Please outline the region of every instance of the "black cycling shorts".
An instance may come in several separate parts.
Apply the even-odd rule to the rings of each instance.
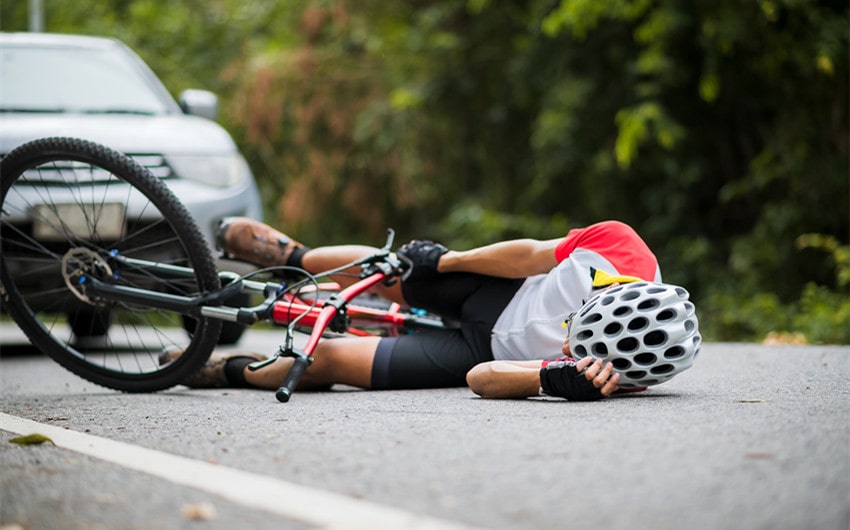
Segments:
[[[449,322],[456,323],[457,327],[440,330],[418,331],[412,334],[380,339],[373,363],[371,382],[373,389],[400,389],[466,386],[465,374],[475,365],[493,359],[490,341],[492,328],[499,316],[523,283],[525,279],[506,279],[468,273],[447,273],[427,281],[401,284],[403,294],[409,306],[424,309],[441,316]]]

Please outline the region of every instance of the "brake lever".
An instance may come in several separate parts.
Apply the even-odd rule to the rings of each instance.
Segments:
[[[248,370],[252,372],[259,370],[275,362],[280,356],[279,354],[275,354],[275,355],[269,358],[258,363],[252,363],[248,365]]]
[[[412,272],[413,268],[413,262],[408,258],[402,255],[396,254],[396,257],[399,263],[397,268],[403,271],[400,277],[403,282],[409,277]]]
[[[387,229],[388,233],[386,243],[381,250],[387,252],[391,250],[394,241],[395,231],[391,228]]]
[[[292,328],[287,328],[285,341],[284,345],[279,346],[277,352],[272,356],[265,360],[255,363],[249,364],[248,369],[253,372],[261,369],[275,362],[280,356],[294,356],[293,339]]]

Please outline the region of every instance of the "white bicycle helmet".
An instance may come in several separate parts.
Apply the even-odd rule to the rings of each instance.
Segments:
[[[700,350],[701,339],[694,304],[690,302],[688,291],[682,287],[662,283],[639,282],[626,284],[602,291],[590,299],[571,319],[569,334],[572,356],[577,360],[589,355],[612,363],[615,371],[620,374],[619,387],[626,389],[660,384],[691,367]]]

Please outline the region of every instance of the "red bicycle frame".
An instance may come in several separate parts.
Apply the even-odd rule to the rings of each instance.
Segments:
[[[411,315],[401,312],[401,305],[393,302],[385,309],[375,309],[356,304],[348,305],[345,310],[345,315],[350,321],[350,326],[346,331],[350,334],[360,336],[369,336],[374,334],[359,328],[375,327],[386,329],[389,335],[398,335],[398,329],[405,326],[410,320]],[[307,301],[298,296],[288,295],[284,300],[275,303],[272,310],[272,321],[278,324],[286,325],[297,319],[304,327],[326,329],[330,321],[338,315],[334,314],[326,318],[321,317],[324,312],[331,313],[324,305],[317,305]],[[337,297],[343,299],[347,302],[351,302],[370,288],[387,278],[378,274],[376,279],[372,281],[373,276],[360,281],[343,290],[336,283],[324,284],[318,291],[329,291],[338,292]]]

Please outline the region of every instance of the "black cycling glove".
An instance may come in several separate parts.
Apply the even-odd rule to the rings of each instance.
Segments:
[[[571,361],[558,361],[549,363],[539,371],[542,392],[546,395],[565,398],[574,401],[592,401],[599,400],[604,397],[600,389],[595,387],[592,381],[587,380],[584,374],[576,368],[576,363]]]
[[[437,274],[437,266],[441,256],[447,252],[448,248],[438,243],[426,240],[415,240],[399,248],[396,252],[400,259],[409,265],[410,269],[403,275],[403,280],[407,282],[413,282],[425,280],[435,277]]]

